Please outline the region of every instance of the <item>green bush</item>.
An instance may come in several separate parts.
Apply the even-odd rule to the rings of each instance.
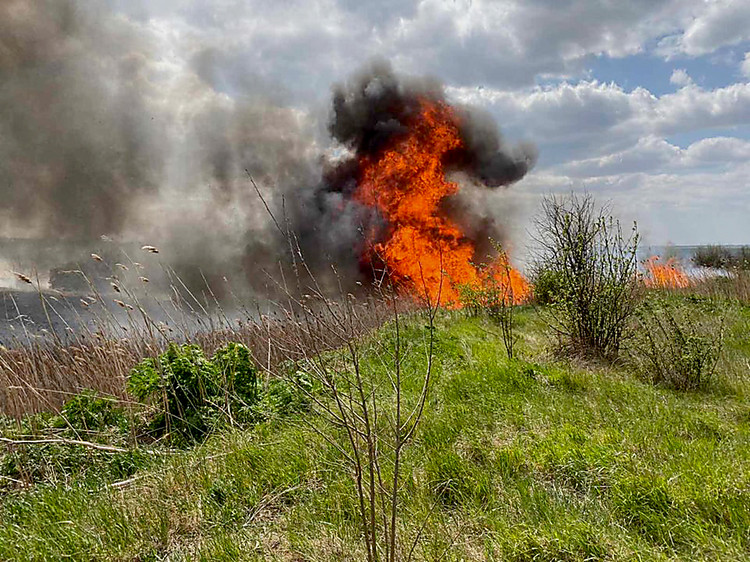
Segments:
[[[537,271],[533,280],[533,299],[539,304],[546,305],[555,303],[561,297],[563,293],[562,277],[559,272],[547,269],[543,269]]]
[[[64,404],[60,411],[61,425],[65,425],[78,430],[84,430],[90,432],[102,432],[114,426],[122,432],[127,432],[128,426],[128,420],[122,408],[118,406],[114,400],[100,396],[95,390],[84,390]]]
[[[276,379],[269,381],[267,389],[258,405],[258,411],[264,418],[278,415],[285,415],[306,409],[309,405],[309,395],[313,390],[313,384],[309,375],[302,371],[295,371],[287,380],[281,379]]]
[[[186,438],[197,439],[218,426],[229,423],[250,421],[256,415],[253,407],[259,399],[259,380],[248,349],[243,344],[229,343],[218,350],[212,359],[206,358],[200,346],[187,344],[183,345],[171,344],[165,353],[156,358],[145,359],[132,370],[128,382],[128,389],[137,399],[150,401],[160,409],[154,421],[155,428],[173,431]]]
[[[639,238],[635,224],[629,235],[625,234],[619,221],[608,214],[608,209],[597,206],[591,196],[571,194],[563,197],[547,196],[542,200],[542,213],[536,221],[534,240],[539,248],[534,268],[540,287],[536,289],[536,298],[550,300],[544,315],[559,341],[559,350],[574,355],[598,359],[615,360],[627,335],[627,328],[638,301],[639,287],[637,280],[637,250]]]
[[[750,270],[750,246],[744,246],[737,248],[732,248],[715,245],[697,247],[692,258],[693,263],[697,266],[709,268],[720,269]]]
[[[28,415],[19,420],[7,418],[0,416],[0,435],[11,440],[20,440],[15,444],[0,449],[0,492],[17,487],[19,481],[27,485],[42,483],[63,483],[84,482],[92,485],[98,483],[125,479],[151,462],[154,457],[139,449],[127,449],[129,442],[130,419],[123,408],[114,399],[102,396],[93,390],[84,390],[68,400],[61,408],[59,414],[44,412]],[[80,441],[115,447],[112,451],[79,445]]]
[[[226,392],[242,400],[247,401],[247,405],[257,402],[259,395],[259,383],[257,371],[252,361],[249,349],[242,344],[231,342],[216,351],[212,361],[217,369]]]
[[[713,309],[711,303],[691,302],[690,308],[659,298],[644,302],[636,313],[637,328],[632,347],[632,355],[642,374],[649,381],[681,390],[695,390],[705,387],[713,375],[723,347],[723,322],[718,319],[720,312]]]

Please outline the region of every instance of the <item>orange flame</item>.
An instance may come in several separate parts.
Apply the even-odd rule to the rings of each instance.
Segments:
[[[398,137],[375,157],[365,156],[360,159],[360,180],[355,196],[357,200],[378,209],[387,222],[385,232],[374,229],[368,233],[368,249],[363,261],[370,263],[375,259],[383,261],[397,284],[431,300],[452,306],[459,306],[457,287],[461,285],[480,286],[482,282],[479,270],[471,263],[475,256],[475,244],[461,230],[459,226],[441,211],[440,205],[445,198],[458,192],[459,185],[446,180],[443,162],[448,154],[462,146],[457,117],[446,103],[421,99],[421,111],[408,125],[408,132]],[[521,302],[529,296],[529,284],[517,270],[499,266],[497,271],[510,273],[496,277],[497,282],[510,281],[514,302]]]
[[[517,304],[527,301],[531,292],[531,288],[528,282],[522,274],[510,265],[507,254],[502,250],[493,263],[480,274],[482,286],[499,291],[506,304]]]
[[[646,275],[644,281],[647,287],[658,288],[687,288],[690,284],[690,279],[675,258],[670,258],[664,263],[660,263],[660,256],[652,256],[644,262],[644,267],[646,271]]]

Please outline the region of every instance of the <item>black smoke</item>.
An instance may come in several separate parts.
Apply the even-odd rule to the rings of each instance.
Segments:
[[[377,155],[378,151],[394,137],[408,132],[408,123],[420,112],[421,100],[446,103],[443,87],[437,80],[399,77],[387,62],[379,61],[373,63],[346,85],[339,85],[334,89],[331,120],[329,126],[331,136],[351,150],[354,160],[364,155]],[[474,108],[458,106],[457,111],[463,148],[450,155],[450,161],[445,163],[448,169],[459,170],[470,175],[487,187],[505,186],[520,180],[536,162],[536,149],[527,145],[513,147],[506,145],[492,116]]]
[[[163,116],[148,111],[146,99],[151,92],[147,74],[147,63],[153,56],[153,45],[132,26],[111,17],[100,3],[65,0],[4,0],[0,5],[0,186],[1,214],[6,231],[11,226],[25,235],[84,239],[122,230],[126,225],[130,208],[138,196],[156,192],[163,179],[164,146],[158,133],[164,128]]]
[[[448,103],[441,83],[435,79],[398,76],[386,61],[375,61],[368,65],[348,82],[334,87],[330,120],[328,127],[331,137],[346,150],[346,154],[324,170],[324,181],[317,191],[317,210],[323,217],[311,222],[327,229],[342,215],[349,228],[343,236],[337,232],[337,240],[347,242],[342,247],[362,253],[361,233],[381,226],[376,223],[383,220],[371,209],[362,209],[351,198],[359,180],[359,162],[362,157],[376,158],[385,146],[390,146],[394,139],[408,132],[410,123],[422,110],[421,100]],[[490,240],[505,241],[508,217],[504,202],[489,195],[496,188],[517,182],[534,166],[537,156],[536,148],[527,144],[510,145],[505,142],[493,117],[488,113],[472,107],[454,105],[463,147],[448,154],[444,166],[451,179],[460,183],[463,189],[443,202],[443,209],[476,244],[478,260],[484,259],[491,250]],[[351,231],[351,225],[359,225],[359,230]]]

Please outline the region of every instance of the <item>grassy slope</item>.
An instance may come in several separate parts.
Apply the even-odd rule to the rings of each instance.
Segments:
[[[438,323],[435,388],[418,440],[409,451],[402,526],[412,534],[430,514],[418,558],[433,559],[450,546],[445,560],[717,559],[737,560],[750,558],[750,414],[748,369],[750,313],[740,314],[719,379],[709,392],[680,393],[644,384],[626,371],[554,364],[543,355],[542,325],[535,311],[527,310],[520,313],[521,354],[527,361],[509,362],[490,325],[447,313]],[[244,433],[217,435],[198,448],[154,465],[123,488],[43,487],[6,496],[0,507],[0,559],[91,559],[136,560],[184,559],[209,560],[361,560],[354,519],[355,507],[347,474],[330,446],[298,420],[264,424]],[[423,326],[413,325],[410,335],[418,340]]]

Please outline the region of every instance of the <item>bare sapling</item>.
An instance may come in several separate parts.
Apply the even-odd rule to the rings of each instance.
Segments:
[[[311,415],[302,420],[335,450],[351,472],[363,542],[368,562],[409,560],[420,537],[419,532],[408,541],[401,535],[399,517],[402,507],[404,452],[413,440],[424,414],[432,382],[436,316],[439,308],[441,286],[436,297],[428,290],[425,280],[414,280],[418,299],[400,297],[389,283],[388,271],[384,271],[368,296],[359,298],[344,289],[340,276],[333,270],[338,286],[331,295],[321,287],[308,267],[293,233],[274,218],[273,222],[286,239],[293,253],[293,287],[283,286],[286,303],[282,309],[286,324],[294,328],[281,333],[283,340],[273,339],[269,345],[286,349],[288,357],[295,357],[294,368],[285,373],[309,401]],[[370,336],[374,326],[381,326],[378,339]],[[268,333],[273,334],[270,321]]]

